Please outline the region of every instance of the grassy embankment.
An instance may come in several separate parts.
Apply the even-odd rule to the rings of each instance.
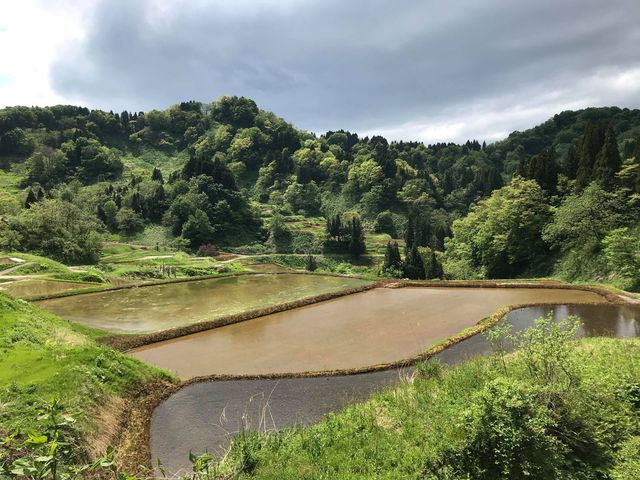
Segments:
[[[41,279],[83,283],[103,283],[106,281],[102,273],[94,267],[82,267],[81,271],[74,271],[64,264],[48,258],[31,254],[19,252],[0,252],[0,256],[16,257],[26,261],[22,264],[6,265],[6,267],[17,266],[17,268],[11,272],[11,276],[36,276]]]
[[[106,245],[103,254],[99,267],[109,277],[118,279],[137,280],[144,280],[170,278],[183,278],[201,276],[207,276],[225,273],[241,272],[245,270],[240,263],[223,263],[211,257],[198,257],[167,247],[150,248],[116,243]]]
[[[504,360],[499,356],[471,361],[453,369],[443,370],[433,363],[422,364],[414,381],[375,396],[368,402],[354,405],[310,428],[289,429],[278,433],[245,434],[236,440],[229,455],[214,470],[221,475],[231,473],[241,478],[318,479],[390,478],[488,479],[561,478],[573,479],[604,478],[631,480],[640,477],[640,340],[591,339],[574,342],[559,341],[552,333],[545,339],[535,334],[527,344],[531,348]]]
[[[153,382],[173,380],[165,373],[95,342],[98,332],[67,322],[28,303],[0,294],[0,438],[17,431],[21,432],[17,439],[28,437],[28,431],[41,431],[44,420],[38,420],[41,407],[54,397],[64,403],[64,411],[74,419],[66,428],[71,429],[70,437],[75,439],[73,447],[74,457],[82,460],[92,454],[103,454],[99,450],[116,439],[109,437],[108,433],[116,434],[120,413],[114,410],[133,388]],[[3,446],[0,456],[0,464],[16,452],[11,447],[21,450],[16,442]]]

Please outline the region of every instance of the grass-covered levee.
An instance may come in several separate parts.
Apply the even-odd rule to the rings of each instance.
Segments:
[[[106,464],[105,455],[114,456],[110,445],[121,439],[129,403],[136,391],[155,385],[169,384],[174,380],[167,374],[94,341],[99,332],[72,324],[23,301],[0,294],[0,478],[41,479],[96,478],[99,469],[89,471],[89,464],[101,458]]]
[[[215,478],[306,479],[425,479],[609,479],[626,480],[640,478],[640,340],[600,338],[573,340],[577,320],[556,324],[550,319],[540,319],[535,326],[516,337],[499,328],[488,335],[496,347],[495,355],[470,361],[448,370],[433,361],[419,364],[414,377],[399,387],[376,395],[366,403],[356,404],[312,427],[290,429],[279,432],[246,433],[235,441],[228,456],[211,468]],[[506,344],[515,345],[516,353],[507,353]]]

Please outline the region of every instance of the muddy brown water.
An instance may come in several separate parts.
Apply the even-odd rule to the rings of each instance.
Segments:
[[[600,302],[604,301],[600,295],[586,291],[558,289],[496,288],[446,288],[404,288],[398,289],[380,288],[223,327],[148,345],[134,350],[131,354],[139,359],[177,374],[182,380],[216,374],[251,375],[349,369],[393,362],[420,354],[427,347],[473,325],[502,306],[525,303]]]
[[[369,282],[353,278],[332,276],[283,274],[279,275],[258,274],[226,277],[104,292],[54,299],[38,302],[39,306],[64,318],[82,324],[118,333],[148,333],[186,325],[308,297],[362,285]]]
[[[272,430],[298,425],[309,425],[320,421],[326,413],[339,411],[349,404],[366,400],[374,393],[396,385],[413,372],[412,367],[361,374],[325,377],[287,378],[276,380],[238,380],[195,383],[180,390],[156,408],[151,421],[150,444],[154,465],[159,458],[169,472],[181,472],[189,468],[188,455],[190,450],[196,453],[207,451],[217,455],[224,453],[234,435],[244,428],[251,430]],[[572,315],[580,315],[583,325],[577,336],[595,336],[640,337],[640,305],[627,306],[619,305],[560,305],[519,309],[511,312],[502,322],[511,324],[514,332],[520,331],[533,324],[534,320],[551,311],[557,321]],[[490,348],[483,335],[476,335],[441,352],[437,357],[445,364],[452,365],[489,352]]]
[[[70,290],[94,287],[97,285],[39,279],[26,279],[24,280],[17,280],[0,284],[0,291],[7,293],[18,298],[23,298],[42,295],[50,295]]]

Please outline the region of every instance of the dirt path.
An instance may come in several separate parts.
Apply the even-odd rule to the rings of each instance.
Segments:
[[[4,276],[17,269],[26,265],[29,265],[34,262],[25,262],[9,268],[2,271],[0,271],[0,276]]]

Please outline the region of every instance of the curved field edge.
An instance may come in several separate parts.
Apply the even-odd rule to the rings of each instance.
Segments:
[[[354,369],[254,375],[215,375],[193,378],[180,384],[166,384],[150,390],[148,396],[139,400],[128,413],[137,420],[132,424],[132,429],[126,432],[126,438],[131,440],[125,445],[118,445],[119,456],[128,459],[129,472],[133,468],[142,466],[142,471],[151,471],[152,461],[149,445],[151,416],[156,407],[170,396],[186,386],[197,383],[224,380],[242,380],[339,376],[400,368],[415,364],[421,361],[426,361],[443,351],[498,324],[510,311],[522,308],[553,305],[539,302],[509,305],[502,308],[470,327],[431,346],[419,355],[389,363],[375,365]],[[473,281],[433,282],[405,281],[401,282],[386,282],[387,288],[446,286],[457,287],[522,288],[525,284],[516,282]],[[535,282],[530,288],[558,288],[590,291],[603,296],[603,302],[584,302],[580,304],[629,304],[625,297],[611,292],[604,288],[593,286],[575,286],[567,284]],[[378,287],[386,286],[379,282]]]
[[[597,338],[570,342],[569,348],[560,354],[563,370],[548,378],[530,372],[527,353],[519,352],[507,358],[505,366],[496,356],[472,360],[450,369],[439,370],[436,365],[429,365],[409,382],[375,395],[366,402],[354,404],[337,414],[329,414],[322,422],[307,428],[291,428],[276,432],[248,433],[236,439],[216,470],[220,478],[361,478],[391,478],[406,479],[429,478],[595,478],[596,474],[618,480],[637,477],[623,476],[638,459],[637,443],[640,439],[640,404],[638,397],[640,370],[640,340]]]
[[[0,347],[3,353],[0,359],[0,394],[3,407],[0,413],[0,433],[8,433],[18,426],[26,430],[33,424],[37,407],[53,395],[63,399],[76,419],[77,434],[83,446],[80,452],[81,456],[91,457],[101,453],[106,445],[117,444],[117,461],[128,472],[143,472],[151,465],[148,443],[150,417],[156,405],[186,384],[180,385],[168,374],[95,342],[93,330],[64,320],[24,301],[0,294]],[[514,306],[495,314],[474,327],[430,349],[425,358],[442,349],[487,328]],[[412,286],[444,286],[444,282],[405,283]],[[478,286],[476,282],[456,282],[455,286]],[[617,295],[610,300],[623,302]],[[391,368],[376,365],[374,369]]]

